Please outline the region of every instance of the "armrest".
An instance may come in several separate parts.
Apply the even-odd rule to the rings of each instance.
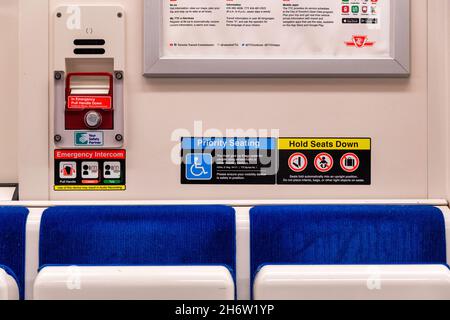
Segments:
[[[34,300],[40,300],[233,300],[235,296],[234,280],[228,269],[220,266],[202,267],[182,266],[178,267],[47,267],[40,271],[34,285]]]
[[[0,269],[0,300],[19,300],[19,289],[17,284],[14,278],[8,274],[7,275],[6,271],[1,268]]]
[[[450,299],[450,271],[446,266],[438,265],[429,265],[353,266],[295,266],[266,266],[259,271],[254,282],[254,296],[256,300],[379,300],[427,300]]]

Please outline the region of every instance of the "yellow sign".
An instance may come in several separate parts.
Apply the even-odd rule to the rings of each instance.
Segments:
[[[81,185],[63,186],[59,185],[54,187],[55,192],[56,191],[125,191],[127,186],[123,185],[119,185],[115,186],[111,185],[91,185],[93,186],[87,185]]]
[[[367,138],[323,138],[280,138],[278,144],[279,150],[371,150],[371,139]]]

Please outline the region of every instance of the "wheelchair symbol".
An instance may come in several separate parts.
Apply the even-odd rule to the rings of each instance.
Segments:
[[[186,160],[186,176],[187,180],[212,180],[212,155],[208,154],[188,154]]]

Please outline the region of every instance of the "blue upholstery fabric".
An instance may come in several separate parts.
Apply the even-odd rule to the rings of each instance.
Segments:
[[[25,246],[26,224],[28,213],[28,209],[20,207],[0,207],[0,264],[7,273],[14,277],[18,283],[21,300],[24,296],[25,259]]]
[[[50,208],[44,212],[41,224],[40,241],[40,268],[51,265],[108,266],[120,265],[134,266],[222,265],[228,267],[234,278],[236,252],[235,213],[233,208],[224,206],[132,206],[112,207],[58,207]]]
[[[258,269],[265,265],[284,265],[299,264],[303,265],[408,264],[446,264],[446,249],[445,222],[442,212],[437,208],[425,206],[282,206],[257,207],[251,210],[251,264],[252,280],[256,275]]]

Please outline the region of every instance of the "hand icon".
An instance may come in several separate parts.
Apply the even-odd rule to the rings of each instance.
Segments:
[[[81,143],[87,143],[89,141],[89,137],[88,134],[83,134],[79,139]]]

